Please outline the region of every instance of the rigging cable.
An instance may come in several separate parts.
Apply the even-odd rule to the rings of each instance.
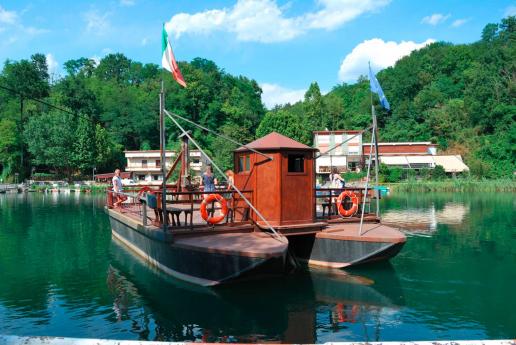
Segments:
[[[267,226],[271,231],[274,238],[283,243],[289,243],[283,235],[279,234],[265,218],[243,194],[238,188],[231,183],[224,173],[218,166],[202,149],[192,137],[177,121],[168,111],[164,109],[164,111],[174,123],[180,130],[182,134],[188,137],[201,153],[210,163],[224,178],[232,188],[236,189],[235,190],[256,214]]]
[[[190,120],[175,113],[169,112],[167,111],[168,115],[176,117],[193,125],[199,128],[221,137],[235,144],[242,146],[251,151],[265,157],[269,160],[273,160],[273,158],[248,146],[237,141],[227,136],[222,134],[203,126],[196,123]]]

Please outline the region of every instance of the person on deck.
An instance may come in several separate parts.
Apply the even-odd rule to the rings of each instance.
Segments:
[[[331,187],[334,188],[344,188],[345,186],[345,181],[343,177],[339,174],[336,167],[333,167],[332,172],[330,176]]]
[[[115,201],[113,205],[115,207],[119,207],[121,203],[128,199],[123,194],[119,194],[123,192],[122,180],[120,176],[120,169],[116,169],[112,180],[113,190],[113,194]]]
[[[227,189],[230,190],[234,184],[234,173],[231,169],[227,169],[225,173],[227,180],[228,186],[227,184]]]
[[[201,184],[204,188],[204,192],[214,192],[215,190],[215,184],[217,184],[217,180],[214,176],[212,172],[212,169],[210,165],[208,165],[205,171],[202,175]]]

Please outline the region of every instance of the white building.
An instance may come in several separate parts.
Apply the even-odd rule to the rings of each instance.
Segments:
[[[158,182],[162,180],[161,169],[161,159],[159,150],[143,150],[141,151],[125,151],[125,156],[127,160],[127,165],[125,171],[130,172],[135,182],[143,182],[147,183]],[[190,150],[189,155],[189,162],[190,168],[194,173],[197,176],[202,174],[203,168],[206,164],[202,159],[200,151],[194,150]],[[166,158],[166,169],[169,170],[177,156],[176,151],[167,150],[165,154]]]
[[[353,171],[360,166],[362,158],[362,136],[361,131],[351,130],[338,130],[334,131],[314,131],[314,147],[318,149],[323,155],[316,160],[316,174],[330,174],[333,167],[336,168],[338,172]],[[345,142],[345,143],[330,151],[329,150],[335,146]]]

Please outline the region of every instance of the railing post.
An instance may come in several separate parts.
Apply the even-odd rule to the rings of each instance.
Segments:
[[[147,205],[146,201],[141,201],[143,209],[142,215],[143,219],[142,220],[143,226],[147,226]]]

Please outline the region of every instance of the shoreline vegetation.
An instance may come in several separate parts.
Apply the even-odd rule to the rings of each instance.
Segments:
[[[507,178],[497,179],[488,179],[460,178],[456,178],[454,179],[450,179],[438,181],[432,181],[410,180],[404,182],[390,183],[385,183],[386,186],[389,187],[391,192],[516,192],[516,180]]]

